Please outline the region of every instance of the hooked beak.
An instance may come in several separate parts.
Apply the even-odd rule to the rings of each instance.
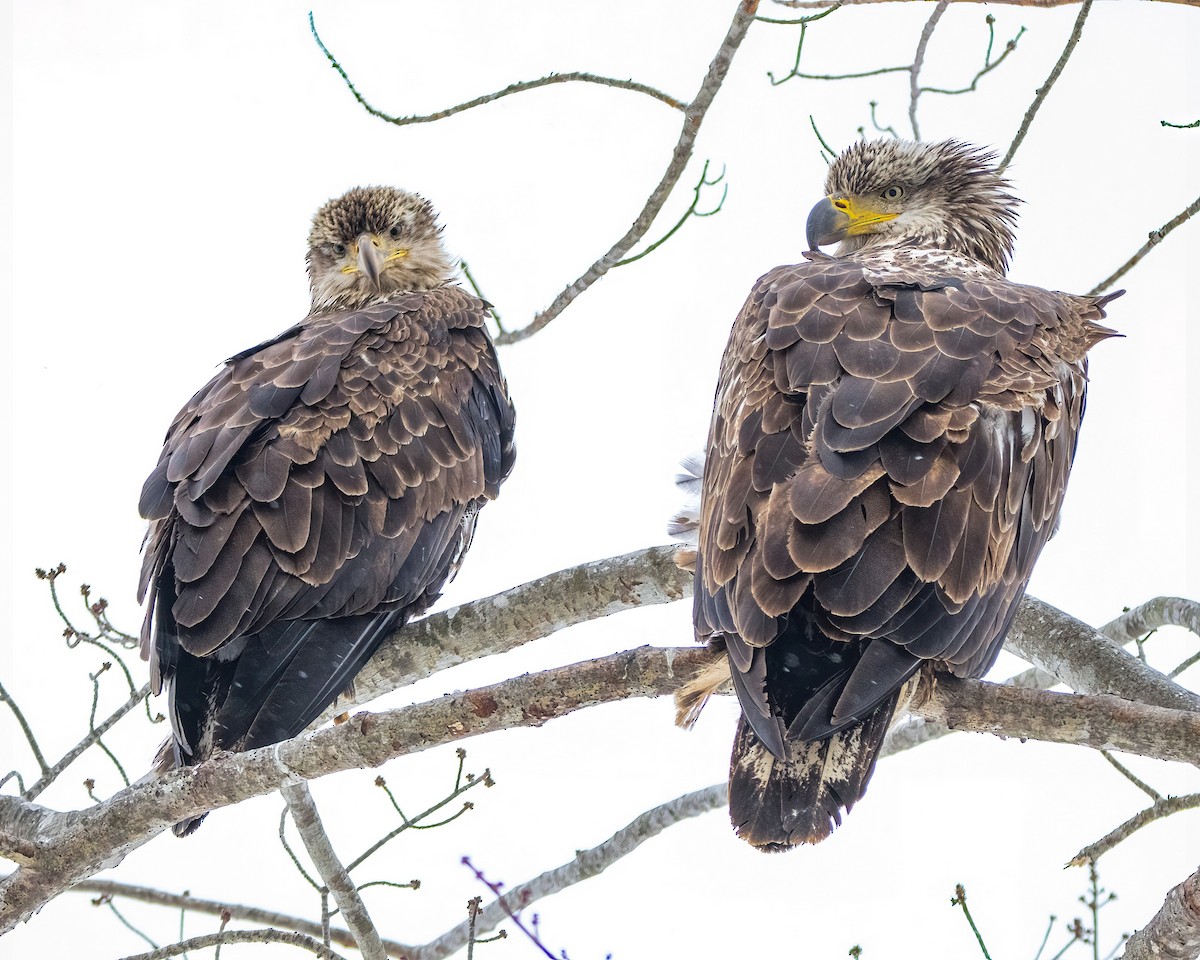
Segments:
[[[373,235],[365,233],[357,239],[358,259],[357,264],[359,269],[377,290],[380,289],[380,275],[384,265],[384,255]]]
[[[806,235],[809,249],[817,250],[823,245],[844,240],[849,234],[852,219],[846,212],[835,207],[831,197],[826,197],[816,204],[811,210],[806,223]]]
[[[878,225],[896,219],[903,211],[881,208],[877,201],[869,198],[844,196],[835,194],[827,197],[816,205],[810,213],[807,223],[807,239],[811,249],[816,250],[820,245],[845,240],[846,238],[881,232]]]

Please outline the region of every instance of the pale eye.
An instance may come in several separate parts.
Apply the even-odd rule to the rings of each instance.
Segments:
[[[330,248],[335,256],[340,257],[346,255],[347,249],[345,245],[341,243],[334,243]]]
[[[398,239],[402,234],[402,229],[401,225],[395,225],[390,228],[389,234],[392,239]]]
[[[894,202],[900,199],[904,194],[903,188],[899,186],[892,186],[881,192],[881,197],[886,200]]]

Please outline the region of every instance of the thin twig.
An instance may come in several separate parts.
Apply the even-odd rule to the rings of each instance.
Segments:
[[[495,342],[501,345],[517,342],[533,335],[550,323],[581,294],[619,262],[647,232],[674,189],[690,160],[696,139],[707,112],[725,80],[734,57],[753,22],[760,0],[739,0],[733,22],[708,69],[697,93],[685,109],[682,129],[666,171],[626,234],[579,277],[560,292],[549,307],[537,314],[526,327],[499,335]]]
[[[678,99],[645,84],[582,72],[554,73],[535,80],[516,82],[503,89],[427,115],[398,116],[389,114],[371,105],[358,90],[343,67],[327,47],[316,30],[313,15],[310,11],[309,18],[310,32],[321,50],[359,104],[368,114],[396,126],[434,122],[511,95],[554,84],[576,82],[591,83],[644,94],[677,110],[684,111],[687,106]]]
[[[150,688],[148,682],[99,725],[94,725],[86,737],[73,747],[56,763],[47,769],[41,778],[22,794],[25,800],[32,800],[42,792],[69,766],[91,746],[99,741],[102,736],[123,717],[149,696]]]
[[[145,953],[125,957],[121,960],[167,960],[193,950],[199,950],[220,945],[246,943],[277,943],[300,947],[325,960],[347,960],[343,956],[334,952],[313,938],[300,933],[267,929],[250,930],[227,930],[198,936]]]
[[[910,70],[910,95],[909,118],[914,140],[921,140],[917,116],[917,106],[921,91],[919,77],[929,42],[938,23],[948,7],[950,0],[938,0],[937,4],[923,28]]]
[[[960,906],[976,938],[985,960],[992,960],[981,934],[968,907],[965,888],[962,884],[957,884],[955,890],[955,896],[951,901],[951,906]]]
[[[377,930],[369,915],[353,882],[338,858],[323,825],[307,784],[304,780],[289,780],[281,785],[280,791],[288,805],[292,818],[313,862],[337,904],[347,926],[353,934],[364,960],[385,960],[386,953]]]
[[[1178,124],[1163,120],[1159,122],[1161,126],[1178,129],[1190,129],[1200,127],[1200,119],[1199,119],[1190,123],[1182,124]]]
[[[704,187],[717,185],[723,181],[725,176],[725,167],[714,180],[708,180],[707,175],[710,163],[706,158],[700,178],[693,190],[693,200],[679,220],[659,239],[652,243],[639,253],[621,260],[614,264],[614,268],[633,263],[645,257],[671,238],[685,223],[690,217],[707,218],[721,211],[728,194],[728,183],[724,184],[721,198],[713,209],[703,212],[697,210],[701,196]]]
[[[1100,752],[1104,759],[1133,784],[1149,796],[1156,802],[1162,800],[1162,795],[1135,775],[1115,758],[1109,750],[1101,750]]]
[[[1001,173],[1007,168],[1025,137],[1033,120],[1049,92],[1061,73],[1079,41],[1081,37],[1084,24],[1092,6],[1092,0],[1084,0],[1067,43],[1045,82],[1036,92],[1035,98],[1028,109],[1018,130],[1004,158],[998,167],[997,172]]]
[[[1127,261],[1110,276],[1095,286],[1088,294],[1091,297],[1107,290],[1135,266],[1174,229],[1184,223],[1200,210],[1200,196],[1179,214],[1157,230],[1151,231],[1147,242]]]
[[[1027,29],[1022,25],[1014,38],[1006,42],[1004,50],[994,62],[990,59],[994,38],[994,26],[995,18],[989,13],[986,18],[989,30],[989,39],[984,66],[975,75],[968,86],[957,89],[951,89],[931,87],[922,87],[920,92],[947,95],[959,95],[974,92],[977,88],[980,79],[1000,66],[1009,55],[1016,50],[1019,41]]]
[[[0,683],[0,701],[8,705],[23,733],[38,764],[43,776],[50,770],[31,727],[16,702]]]
[[[1078,866],[1094,863],[1102,855],[1112,849],[1142,827],[1178,812],[1200,807],[1200,793],[1181,796],[1161,798],[1151,806],[1143,810],[1123,823],[1099,840],[1083,848],[1069,861],[1068,866]]]

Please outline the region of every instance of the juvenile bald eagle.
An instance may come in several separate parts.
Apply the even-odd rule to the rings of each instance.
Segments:
[[[150,521],[138,596],[148,600],[141,642],[156,694],[166,683],[173,736],[169,757],[176,766],[199,763],[218,750],[250,750],[297,735],[344,691],[384,638],[429,606],[458,568],[473,536],[478,510],[496,494],[512,468],[514,412],[485,322],[489,305],[448,282],[453,272],[431,204],[414,194],[385,187],[357,188],[325,204],[314,217],[306,257],[313,304],[307,317],[271,340],[237,354],[181,410],[170,427],[157,467],[144,484],[139,511]],[[199,825],[197,818],[175,826],[181,837]]]
[[[924,663],[965,678],[983,675],[996,658],[1041,549],[1055,530],[1084,408],[1087,349],[1114,333],[1098,324],[1108,300],[1047,291],[1006,280],[1017,202],[987,156],[966,144],[883,141],[857,143],[836,159],[806,227],[810,249],[840,241],[836,257],[810,253],[805,263],[774,268],[757,282],[734,324],[721,367],[702,483],[694,613],[696,636],[726,650],[729,670],[700,677],[680,696],[681,717],[692,720],[707,693],[731,675],[742,710],[731,762],[730,812],[737,833],[760,850],[776,850],[824,839],[862,796],[905,684]]]

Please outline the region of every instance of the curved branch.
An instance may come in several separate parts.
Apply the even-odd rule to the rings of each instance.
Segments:
[[[108,880],[87,879],[73,886],[69,892],[76,893],[97,894],[103,897],[120,897],[141,902],[219,917],[227,913],[230,919],[262,924],[277,928],[283,928],[316,937],[322,936],[321,924],[307,919],[241,904],[209,900],[184,894],[174,894],[158,889]],[[349,930],[330,927],[329,934],[331,942],[340,946],[355,948],[357,943]],[[394,941],[382,940],[389,957],[404,958],[410,954],[412,947]]]
[[[164,960],[196,950],[217,946],[242,943],[278,943],[300,947],[325,960],[347,960],[326,947],[320,941],[300,933],[267,929],[252,930],[227,930],[203,935],[155,949],[149,952],[127,956],[121,960]]]
[[[1100,631],[1122,645],[1128,644],[1149,633],[1164,626],[1177,626],[1188,630],[1200,637],[1200,602],[1183,598],[1159,596],[1132,608],[1102,627]]]
[[[1110,638],[1054,607],[1032,597],[1026,597],[1021,603],[1007,638],[1006,647],[1028,661],[1052,674],[1076,691],[1091,694],[1112,694],[1128,700],[1179,710],[1200,711],[1200,695],[1171,681],[1124,650]]]
[[[1186,796],[1159,798],[1152,806],[1143,810],[1116,828],[1100,840],[1085,847],[1070,860],[1067,866],[1080,866],[1095,862],[1099,857],[1113,848],[1143,826],[1176,813],[1200,807],[1200,794],[1191,794]]]
[[[1194,960],[1200,956],[1200,869],[1169,892],[1162,908],[1148,924],[1128,939],[1122,960]]]
[[[692,573],[679,570],[674,561],[675,546],[656,546],[562,570],[495,595],[445,610],[410,624],[389,637],[354,681],[354,696],[328,709],[319,722],[445,669],[474,659],[503,653],[574,625],[647,605],[667,603],[692,596]]]
[[[681,101],[653,87],[631,80],[622,80],[583,72],[553,73],[535,80],[516,82],[499,91],[477,97],[469,101],[426,115],[397,116],[386,113],[370,104],[352,82],[344,68],[327,47],[316,30],[313,14],[309,12],[310,33],[332,67],[339,75],[360,106],[370,115],[396,126],[434,122],[511,95],[558,83],[582,82],[606,86],[644,94],[677,110],[684,111],[686,107]]]
[[[602,843],[588,850],[578,851],[574,859],[514,888],[478,912],[473,920],[478,933],[492,930],[510,916],[539,900],[598,874],[651,838],[677,823],[721,807],[727,803],[727,785],[722,783],[686,794],[643,813]],[[405,960],[441,960],[467,945],[472,921],[465,921],[438,938],[420,947],[413,948]]]
[[[1116,271],[1102,282],[1098,284],[1089,292],[1089,296],[1096,295],[1108,289],[1135,266],[1174,229],[1189,219],[1200,210],[1200,198],[1197,198],[1180,213],[1157,230],[1151,231],[1148,241],[1124,264]]]
[[[691,157],[696,138],[708,110],[724,82],[734,56],[753,23],[759,0],[739,0],[734,19],[697,92],[684,112],[682,129],[666,171],[630,228],[616,243],[575,281],[562,290],[552,303],[523,328],[498,335],[495,341],[498,345],[514,343],[533,335],[555,319],[570,303],[623,259],[648,230],[677,184]]]

